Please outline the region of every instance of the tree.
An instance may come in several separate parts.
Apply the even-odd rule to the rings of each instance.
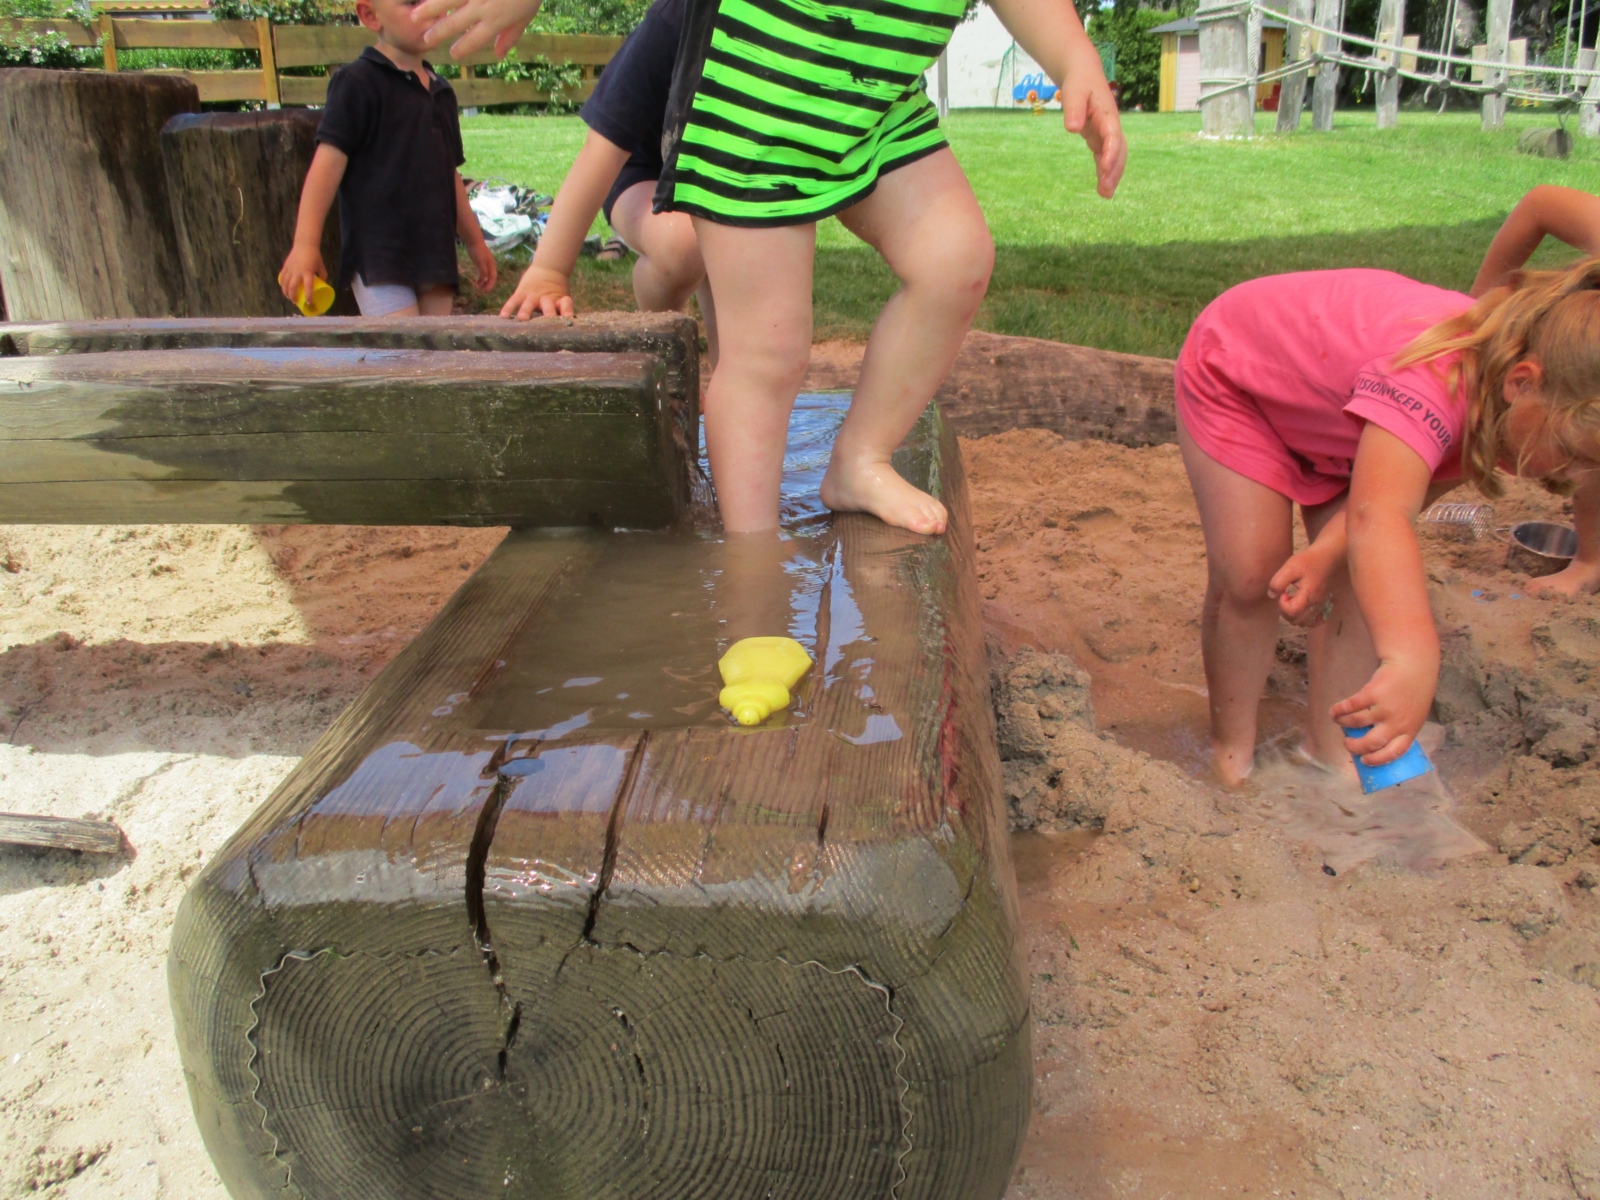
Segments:
[[[1177,18],[1179,14],[1174,11],[1138,8],[1128,4],[1109,9],[1099,9],[1092,14],[1089,24],[1089,34],[1096,43],[1111,43],[1116,49],[1116,73],[1123,107],[1140,105],[1153,110],[1159,99],[1160,60],[1161,48],[1160,36],[1149,33],[1152,28]]]

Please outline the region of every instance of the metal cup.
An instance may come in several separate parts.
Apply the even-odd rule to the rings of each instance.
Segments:
[[[1557,573],[1568,566],[1577,552],[1577,536],[1575,530],[1568,526],[1553,522],[1531,521],[1518,524],[1511,529],[1506,564],[1510,570],[1535,577]]]

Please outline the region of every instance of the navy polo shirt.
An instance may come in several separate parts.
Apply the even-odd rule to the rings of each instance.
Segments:
[[[579,113],[589,128],[630,154],[603,205],[608,221],[617,196],[640,181],[657,181],[663,169],[661,146],[664,119],[685,11],[685,0],[655,0],[643,19],[603,69],[594,91]]]
[[[345,153],[350,159],[338,191],[342,246],[337,286],[346,289],[357,272],[368,285],[401,284],[418,289],[436,285],[457,286],[455,172],[464,160],[456,98],[449,84],[427,68],[433,82],[425,88],[414,72],[401,69],[371,45],[356,60],[339,68],[331,78],[317,139]]]

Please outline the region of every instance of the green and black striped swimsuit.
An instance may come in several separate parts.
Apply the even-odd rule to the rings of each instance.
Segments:
[[[792,225],[818,220],[851,206],[871,192],[881,174],[945,147],[937,114],[923,87],[923,74],[942,51],[965,9],[961,0],[690,0],[663,135],[664,166],[655,199],[656,211],[683,211],[726,224],[750,226]]]

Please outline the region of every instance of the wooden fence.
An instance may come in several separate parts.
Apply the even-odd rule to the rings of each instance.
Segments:
[[[357,58],[364,47],[375,43],[375,34],[360,25],[276,25],[267,19],[245,20],[118,18],[101,12],[88,24],[72,20],[26,19],[0,20],[0,36],[19,37],[56,32],[74,46],[102,48],[105,71],[117,72],[119,51],[131,49],[193,49],[253,51],[260,55],[260,68],[204,70],[160,69],[161,73],[179,75],[196,83],[202,102],[259,101],[271,106],[318,105],[325,101],[328,77],[285,74],[288,69],[317,66],[330,68]],[[518,58],[526,65],[541,57],[552,64],[573,64],[581,71],[578,87],[560,93],[569,100],[585,100],[593,89],[599,69],[617,52],[623,38],[610,36],[527,34],[515,45]],[[553,97],[532,78],[514,82],[477,76],[474,68],[497,61],[487,50],[463,62],[461,78],[450,81],[462,107],[546,102]]]

